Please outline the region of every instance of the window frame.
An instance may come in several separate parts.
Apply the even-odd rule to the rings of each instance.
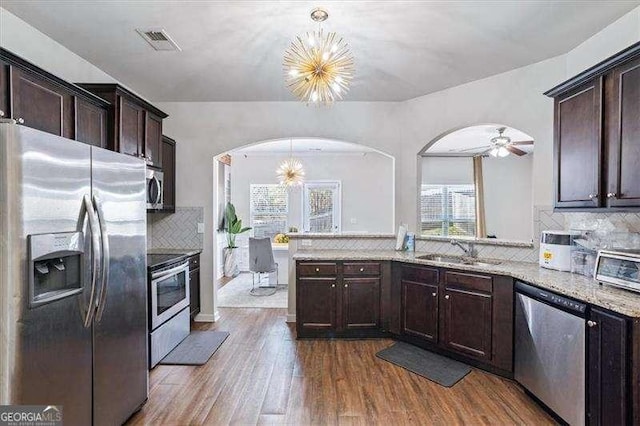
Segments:
[[[302,202],[302,221],[303,231],[306,233],[310,233],[310,218],[307,210],[307,204],[309,189],[313,189],[315,187],[323,187],[331,185],[335,186],[333,189],[333,206],[332,217],[334,228],[331,232],[323,232],[327,234],[336,233],[340,233],[342,229],[341,223],[342,213],[341,215],[342,205],[342,182],[339,180],[312,180],[303,183],[301,202]]]

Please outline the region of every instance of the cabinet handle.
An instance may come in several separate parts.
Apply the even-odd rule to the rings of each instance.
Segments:
[[[364,270],[364,269],[362,266],[360,269],[360,272],[363,272]]]
[[[348,286],[348,284],[345,284],[344,287],[347,288]]]
[[[608,193],[607,196],[607,198],[616,198],[617,194],[613,192],[612,193]]]
[[[436,297],[437,295],[436,291],[435,293],[434,291],[432,294],[433,297]]]
[[[315,269],[316,272],[320,272],[320,269],[319,268],[315,268]]]
[[[598,196],[597,192],[596,194],[589,194],[589,198],[592,199],[594,199],[598,197]]]
[[[588,320],[587,323],[588,326],[592,328],[593,327],[597,326],[597,322],[590,320]]]
[[[445,295],[445,299],[448,299],[446,300],[450,299],[450,296],[449,295]]]
[[[25,120],[24,119],[20,117],[21,118],[16,119],[16,122],[19,124],[24,124],[25,122]]]
[[[334,288],[335,288],[335,284],[332,284],[331,287]]]
[[[4,117],[5,115],[4,111],[0,110],[0,117]]]

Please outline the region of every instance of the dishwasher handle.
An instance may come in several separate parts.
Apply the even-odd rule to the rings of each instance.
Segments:
[[[524,294],[536,300],[567,312],[585,318],[586,312],[587,304],[558,294],[517,280],[515,284],[515,289],[517,293]]]

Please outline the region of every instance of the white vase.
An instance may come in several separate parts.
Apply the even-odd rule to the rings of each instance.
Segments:
[[[224,250],[224,266],[223,271],[225,277],[234,277],[239,274],[239,270],[237,262],[236,253],[236,248],[232,248],[226,247]]]

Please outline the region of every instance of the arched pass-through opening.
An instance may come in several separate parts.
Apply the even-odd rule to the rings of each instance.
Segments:
[[[240,248],[245,251],[248,236],[273,238],[276,233],[287,233],[290,227],[295,227],[300,232],[326,232],[349,234],[383,233],[392,235],[395,225],[395,159],[392,155],[364,145],[333,139],[310,137],[292,137],[253,142],[220,154],[213,160],[213,224],[217,229],[213,229],[213,267],[215,287],[213,305],[216,318],[218,311],[218,288],[222,285],[226,286],[227,278],[222,278],[226,240],[222,226],[225,206],[229,200],[234,204],[237,215],[243,222],[243,226],[251,226],[253,230],[238,239]],[[255,208],[257,202],[251,198],[268,193],[278,186],[276,171],[280,163],[292,156],[301,162],[305,173],[305,186],[285,192],[286,208],[281,210],[273,209],[278,213],[261,215]],[[323,226],[327,218],[319,211],[315,213],[308,207],[310,198],[322,196],[331,186],[339,188],[331,200],[333,227]],[[245,255],[239,249],[237,258],[241,270],[247,270]],[[289,281],[287,268],[279,268],[278,282]],[[278,263],[286,263],[282,256],[286,253],[288,261],[288,251],[281,253],[274,251]],[[294,296],[290,285],[289,300]],[[262,199],[272,200],[271,195]]]
[[[428,142],[417,154],[418,165],[417,170],[417,232],[424,236],[490,238],[531,242],[533,237],[533,169],[534,141],[532,137],[521,131],[503,124],[487,123],[451,129]]]

